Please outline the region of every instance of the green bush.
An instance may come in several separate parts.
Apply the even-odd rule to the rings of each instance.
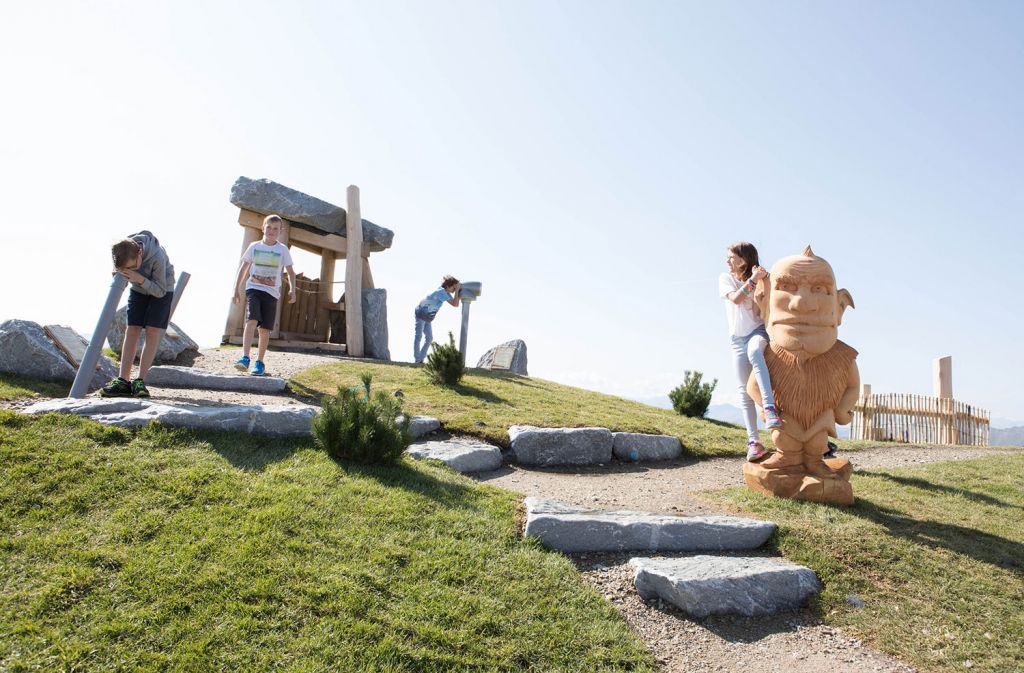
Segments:
[[[379,391],[375,395],[371,394],[371,374],[362,374],[362,385],[354,388],[338,388],[337,396],[326,396],[322,402],[322,410],[313,418],[312,427],[315,443],[333,458],[339,460],[349,460],[362,463],[388,463],[397,461],[412,441],[409,432],[410,418],[402,414],[401,399]]]
[[[702,372],[692,372],[687,369],[684,373],[684,382],[669,393],[669,397],[676,412],[682,415],[690,417],[703,417],[709,407],[713,391],[717,384],[717,378],[711,383],[702,383]]]
[[[432,343],[431,352],[425,361],[424,369],[429,379],[433,383],[443,385],[457,385],[463,377],[465,368],[461,353],[455,344],[453,334],[449,331],[449,344]]]

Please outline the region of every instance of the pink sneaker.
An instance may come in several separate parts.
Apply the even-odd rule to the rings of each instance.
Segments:
[[[767,429],[780,428],[782,427],[782,420],[776,406],[772,405],[766,405],[764,408],[764,414],[766,426]]]
[[[755,462],[765,457],[770,452],[758,441],[751,440],[747,444],[747,455],[746,457],[748,462]]]

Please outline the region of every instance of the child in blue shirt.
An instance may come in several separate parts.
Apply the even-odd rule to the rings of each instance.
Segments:
[[[423,363],[433,339],[431,324],[437,313],[445,302],[457,307],[459,303],[459,291],[461,287],[460,281],[449,275],[445,275],[440,287],[422,300],[415,309],[415,320],[414,359],[416,363]]]

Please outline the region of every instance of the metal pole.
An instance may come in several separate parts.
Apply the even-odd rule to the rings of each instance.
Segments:
[[[168,323],[170,323],[170,319],[173,315],[183,292],[190,278],[190,273],[182,271],[179,275],[176,284],[174,294],[168,319]]]
[[[468,328],[470,308],[472,302],[463,300],[462,303],[462,317],[460,337],[460,345],[459,350],[462,356],[463,364],[465,364],[466,356],[466,350],[468,335]]]
[[[69,393],[69,398],[79,399],[85,396],[95,371],[102,349],[102,345],[108,332],[119,302],[127,285],[127,280],[119,274],[114,274],[106,302],[104,306]]]

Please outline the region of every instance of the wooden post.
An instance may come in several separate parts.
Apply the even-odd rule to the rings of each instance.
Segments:
[[[362,259],[363,268],[362,275],[362,285],[363,289],[372,289],[375,287],[371,271],[370,269],[368,256],[364,256]]]
[[[232,299],[227,320],[225,326],[222,343],[227,343],[231,337],[240,336],[244,327],[246,310],[245,299],[245,289],[243,284],[241,301],[236,305]],[[243,226],[243,240],[240,258],[250,244],[258,240],[263,236],[261,231],[248,226]],[[236,273],[232,278],[233,282],[237,277],[237,266]],[[233,287],[232,296],[234,291]]]
[[[950,403],[953,397],[952,388],[952,356],[938,357],[933,362],[933,395],[940,399],[940,412],[942,416],[940,424],[940,433],[939,442],[943,444],[949,444],[954,442],[954,428],[953,409]]]
[[[288,301],[288,296],[285,291],[285,287],[287,283],[287,273],[283,267],[281,270],[282,275],[280,288],[279,292],[280,296],[277,305],[275,317],[274,328],[270,334],[270,339],[276,339],[280,338],[282,305]],[[290,227],[286,220],[282,224],[278,240],[286,246],[289,246],[289,233]],[[256,336],[258,342],[258,330]]]
[[[346,234],[347,244],[345,288],[346,338],[347,353],[350,357],[364,357],[363,321],[361,301],[363,272],[361,212],[358,186],[350,185],[347,190]]]
[[[328,341],[330,335],[329,304],[333,303],[333,287],[336,257],[334,252],[325,249],[321,255],[321,264],[317,316],[318,333],[322,335],[322,341]]]

